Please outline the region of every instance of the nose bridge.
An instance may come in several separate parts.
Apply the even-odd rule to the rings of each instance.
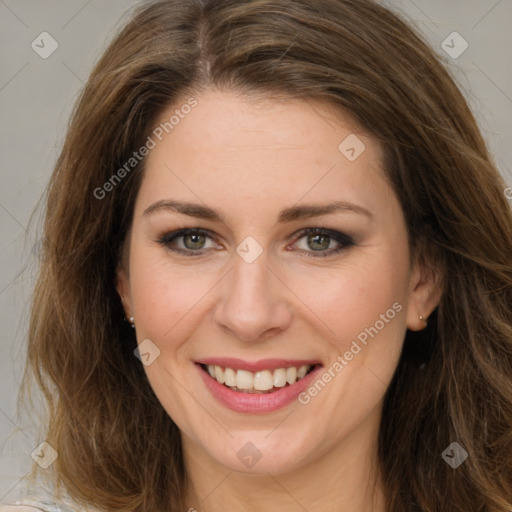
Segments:
[[[235,257],[234,270],[232,275],[231,292],[233,296],[243,303],[258,298],[257,295],[261,295],[264,303],[269,298],[265,296],[269,293],[269,277],[270,272],[267,267],[268,261],[266,254],[262,254],[253,261],[247,260],[238,255]]]
[[[267,331],[285,328],[290,319],[290,313],[279,289],[280,285],[269,268],[267,255],[264,250],[255,259],[245,258],[243,252],[234,255],[233,270],[227,278],[223,288],[223,293],[215,314],[216,323],[232,331],[233,335],[242,340],[255,340]],[[238,251],[245,249],[243,243],[239,245]]]

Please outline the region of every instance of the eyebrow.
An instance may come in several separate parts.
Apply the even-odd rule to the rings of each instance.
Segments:
[[[337,201],[319,205],[315,204],[308,204],[286,208],[281,211],[278,218],[278,223],[285,223],[302,219],[337,213],[355,213],[363,215],[371,219],[375,218],[372,212],[361,206],[345,201]],[[143,213],[143,217],[158,211],[172,211],[193,217],[225,223],[225,219],[221,212],[201,204],[167,199],[158,201],[150,205]]]

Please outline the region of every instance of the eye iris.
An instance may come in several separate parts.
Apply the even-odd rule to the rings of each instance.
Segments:
[[[308,244],[314,251],[318,251],[328,249],[329,245],[330,237],[325,234],[313,234],[308,236],[307,240]],[[317,247],[314,247],[316,243]]]
[[[193,233],[192,234],[188,234],[183,237],[184,243],[188,250],[189,249],[200,249],[203,247],[205,240],[205,236],[201,234]],[[187,244],[187,240],[192,240],[192,244]]]

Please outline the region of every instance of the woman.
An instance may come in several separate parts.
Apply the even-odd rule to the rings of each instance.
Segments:
[[[184,2],[164,0],[142,5],[98,62],[80,98],[49,187],[45,228],[45,253],[34,296],[29,339],[27,377],[33,372],[48,401],[49,420],[46,441],[56,455],[48,470],[54,484],[85,510],[182,511],[255,510],[432,511],[504,511],[512,508],[512,216],[499,175],[463,96],[429,47],[393,13],[371,0],[200,0]]]

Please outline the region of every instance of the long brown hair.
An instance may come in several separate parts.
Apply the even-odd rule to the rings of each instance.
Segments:
[[[402,356],[386,395],[379,440],[379,453],[389,511],[510,511],[512,504],[512,213],[504,194],[505,184],[494,164],[465,99],[433,50],[399,16],[370,0],[163,0],[141,4],[99,60],[81,94],[47,192],[44,254],[33,297],[25,385],[33,374],[48,404],[47,440],[60,454],[52,467],[54,479],[76,500],[106,510],[151,512],[183,510],[187,475],[183,462],[179,431],[154,394],[134,353],[135,335],[124,317],[115,286],[116,274],[144,167],[143,159],[108,187],[104,186],[146,141],[161,110],[210,86],[250,94],[272,95],[324,101],[350,114],[384,146],[387,177],[401,203],[407,223],[411,253],[443,272],[444,293],[424,332],[406,334]],[[454,441],[467,451],[468,459],[455,470],[440,455]]]

